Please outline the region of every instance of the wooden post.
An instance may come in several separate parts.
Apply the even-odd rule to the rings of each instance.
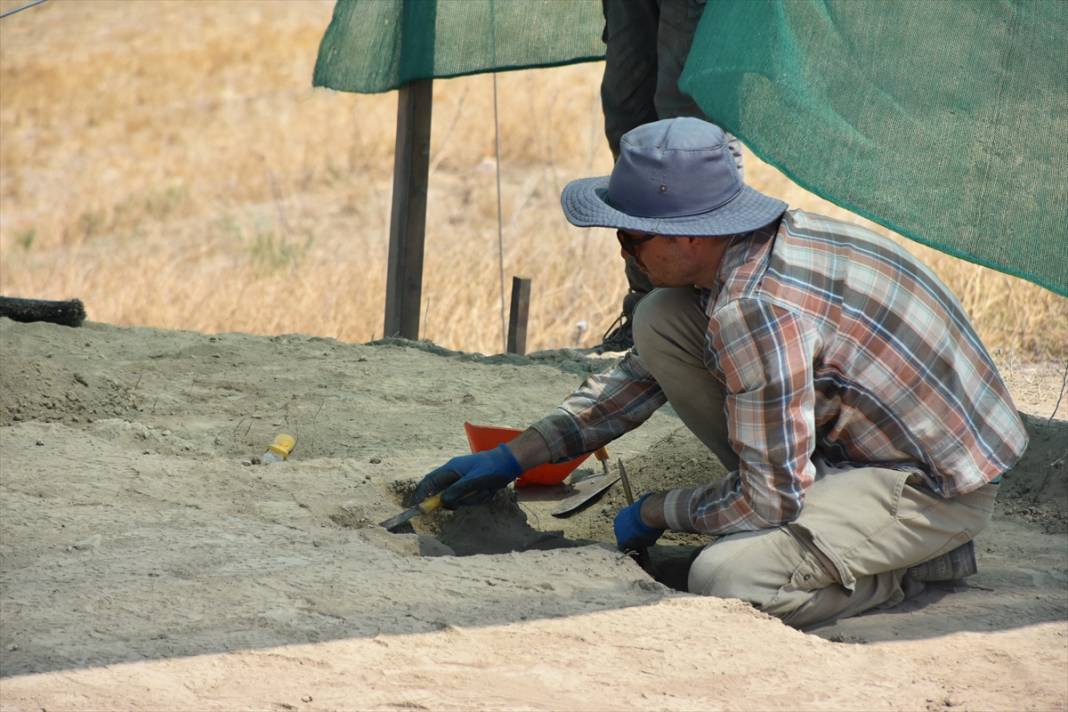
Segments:
[[[511,303],[507,339],[507,353],[525,354],[531,287],[531,279],[514,276],[512,280]]]
[[[432,107],[432,80],[417,80],[402,86],[399,91],[390,238],[388,257],[384,335],[418,340],[425,230]]]

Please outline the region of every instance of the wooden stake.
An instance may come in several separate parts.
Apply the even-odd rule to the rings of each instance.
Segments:
[[[402,86],[399,91],[390,238],[388,257],[384,336],[398,336],[409,339],[418,339],[425,230],[432,106],[432,80],[417,80]]]
[[[511,302],[509,320],[507,340],[507,353],[525,354],[531,287],[531,279],[514,276],[512,280]]]

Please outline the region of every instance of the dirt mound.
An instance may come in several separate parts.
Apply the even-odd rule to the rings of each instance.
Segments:
[[[1048,534],[1068,534],[1068,421],[1036,417],[1024,414],[1024,419],[1030,438],[1029,446],[1022,459],[1005,478],[998,499],[998,511],[1007,516],[1038,524]]]

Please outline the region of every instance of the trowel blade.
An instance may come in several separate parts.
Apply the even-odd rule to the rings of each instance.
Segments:
[[[378,524],[389,531],[393,531],[408,522],[416,516],[423,513],[420,507],[416,506],[407,510]]]
[[[588,478],[583,480],[574,486],[578,493],[561,503],[559,507],[551,512],[552,516],[560,518],[567,517],[592,503],[620,479],[620,476],[610,477],[602,475],[601,476]]]

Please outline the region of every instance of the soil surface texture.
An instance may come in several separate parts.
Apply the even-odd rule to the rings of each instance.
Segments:
[[[574,487],[508,490],[488,505],[418,517],[405,532],[389,533],[376,524],[402,510],[404,497],[423,474],[467,449],[463,422],[524,427],[559,403],[588,373],[609,367],[614,359],[565,351],[489,357],[447,351],[431,344],[393,340],[360,345],[298,335],[266,337],[121,328],[90,322],[79,328],[0,320],[0,708],[7,710],[185,709],[328,710],[591,710],[616,709],[1068,710],[1068,403],[1055,413],[1064,364],[1010,365],[1002,369],[1033,438],[1026,457],[1005,480],[994,522],[977,540],[980,573],[956,588],[934,587],[903,605],[807,632],[797,631],[739,601],[694,596],[675,589],[688,554],[709,540],[693,535],[668,535],[653,549],[656,579],[612,546],[611,517],[626,500],[619,484],[569,518],[552,516]],[[715,479],[723,470],[666,407],[647,423],[609,446],[611,474],[624,462],[637,493]],[[280,431],[298,439],[289,461],[262,465],[259,456]],[[601,465],[591,457],[571,476],[577,481],[599,474]]]

